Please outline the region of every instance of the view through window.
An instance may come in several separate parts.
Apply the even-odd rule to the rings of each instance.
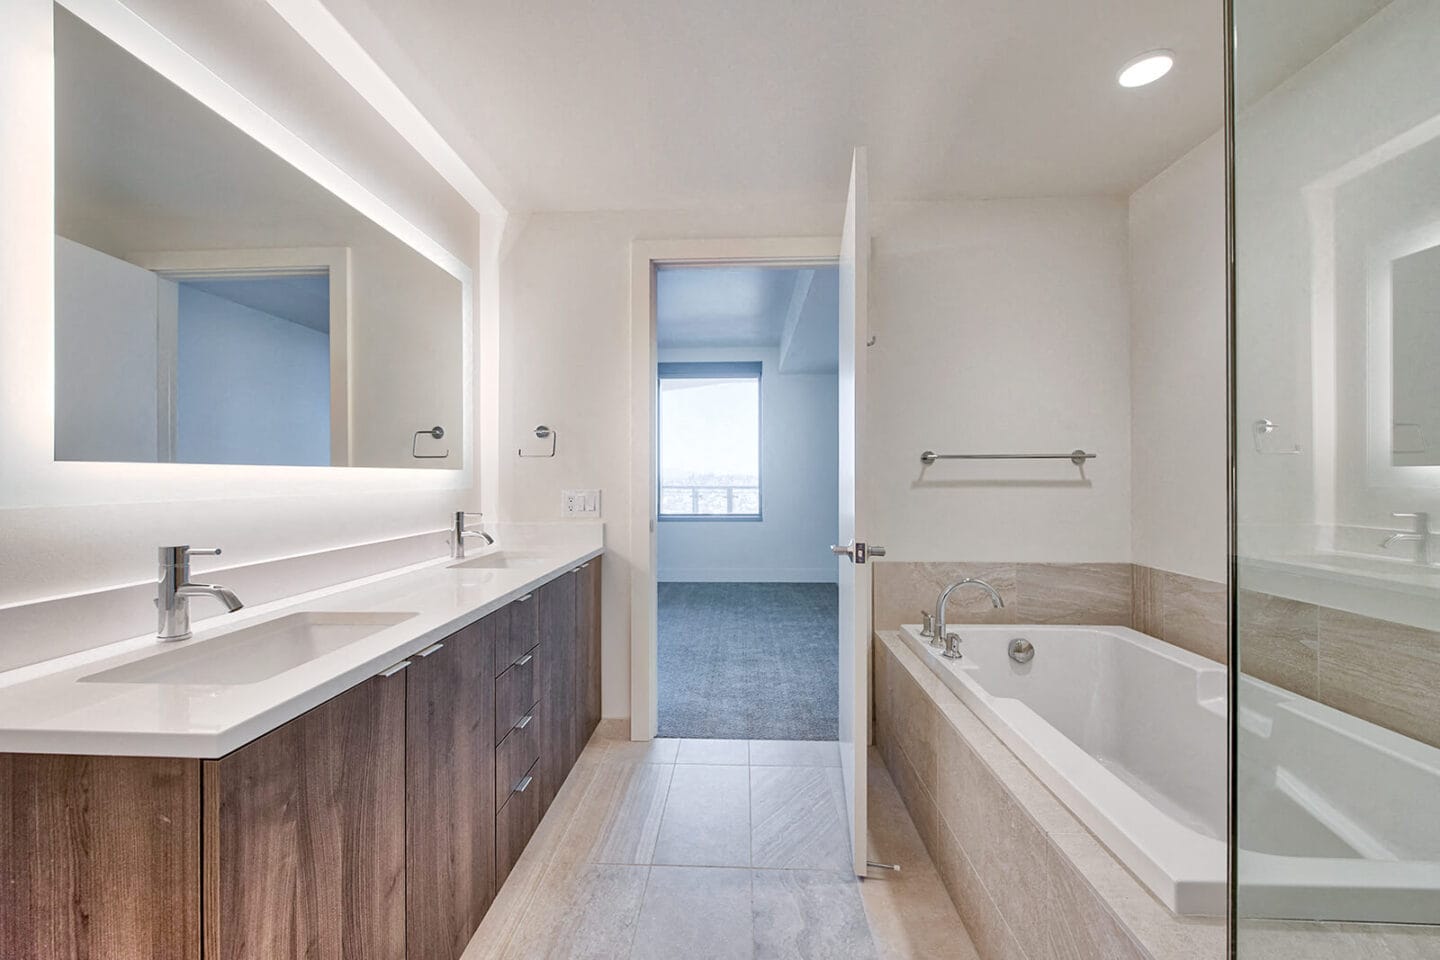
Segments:
[[[663,363],[659,365],[659,515],[666,519],[760,519],[761,513],[759,457],[760,443],[760,363]]]

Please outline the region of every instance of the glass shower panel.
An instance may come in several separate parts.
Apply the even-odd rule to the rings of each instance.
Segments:
[[[1440,581],[1440,475],[1440,0],[1233,0],[1235,301],[1234,367],[1237,674],[1235,792],[1237,954],[1241,958],[1440,958]]]

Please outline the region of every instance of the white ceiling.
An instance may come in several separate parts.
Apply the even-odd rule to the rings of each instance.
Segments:
[[[880,200],[1057,195],[1127,195],[1222,125],[1222,0],[737,0],[658,3],[646,0],[323,0],[505,204],[520,210],[658,209],[733,204],[838,203],[845,191],[851,147],[870,147],[871,195]],[[1239,0],[1241,24],[1254,20],[1253,38],[1242,39],[1241,103],[1248,102],[1324,51],[1386,0]],[[1126,60],[1158,46],[1177,52],[1173,73],[1148,88],[1123,90],[1114,78]]]

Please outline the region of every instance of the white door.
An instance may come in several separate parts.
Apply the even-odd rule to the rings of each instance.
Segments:
[[[863,147],[855,149],[839,261],[839,539],[836,549],[839,568],[839,743],[855,874],[864,876],[867,863],[867,758],[869,710],[869,661],[871,621],[871,578],[868,551],[864,542],[864,513],[857,473],[865,453],[862,418],[865,407],[869,235],[867,221],[866,153]]]

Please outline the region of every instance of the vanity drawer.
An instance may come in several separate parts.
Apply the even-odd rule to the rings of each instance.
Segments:
[[[539,778],[541,773],[537,762],[524,776],[531,778],[528,783],[522,777],[523,789],[518,789],[511,793],[496,815],[495,834],[495,883],[497,890],[502,885],[537,828],[541,818]]]
[[[495,662],[496,676],[502,673],[525,654],[533,649],[539,641],[539,606],[533,592],[513,601],[500,611],[505,614],[506,622],[499,625]]]
[[[523,655],[495,680],[495,743],[501,743],[520,720],[532,711],[540,697],[538,659],[544,652],[543,647],[538,646]]]
[[[542,719],[539,714],[541,707],[537,705],[534,713],[526,714],[495,749],[495,794],[496,810],[504,805],[540,755],[540,744]]]

